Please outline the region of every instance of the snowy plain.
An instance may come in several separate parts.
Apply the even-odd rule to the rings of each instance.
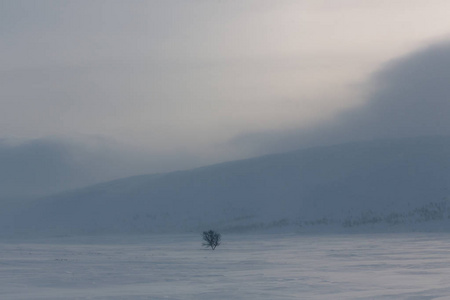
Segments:
[[[450,233],[407,233],[337,234],[331,235],[240,233],[242,234],[223,234],[223,243],[214,251],[202,248],[200,234],[122,236],[37,238],[33,240],[4,240],[0,242],[0,299],[213,299],[450,299]]]

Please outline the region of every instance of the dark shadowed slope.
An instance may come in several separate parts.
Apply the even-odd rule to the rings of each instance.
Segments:
[[[68,233],[93,232],[148,232],[197,230],[212,226],[223,229],[265,227],[286,224],[297,226],[307,221],[332,220],[338,227],[350,218],[370,211],[374,214],[387,215],[392,212],[406,212],[422,207],[430,202],[442,203],[449,194],[450,180],[450,137],[423,137],[394,140],[382,140],[315,148],[220,164],[191,170],[155,175],[131,177],[57,195],[36,201],[33,207],[22,212],[16,219],[16,229],[25,230],[29,229]]]

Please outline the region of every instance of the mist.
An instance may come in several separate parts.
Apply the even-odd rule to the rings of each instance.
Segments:
[[[365,89],[367,94],[359,106],[351,108],[316,126],[286,130],[287,131],[273,130],[249,133],[241,135],[233,139],[231,143],[250,152],[259,150],[260,154],[287,151],[307,147],[343,143],[351,141],[400,138],[416,136],[441,135],[448,135],[450,131],[450,87],[448,83],[450,79],[450,42],[444,41],[422,48],[402,57],[388,61],[382,65],[378,71],[374,72],[360,88]]]
[[[448,122],[447,86],[448,44],[435,42],[446,37],[450,26],[448,1],[403,1],[389,2],[346,0],[338,3],[334,1],[158,1],[62,1],[0,0],[0,129],[2,168],[1,195],[39,195],[132,175],[166,172],[266,154],[353,140],[420,135],[447,134]]]

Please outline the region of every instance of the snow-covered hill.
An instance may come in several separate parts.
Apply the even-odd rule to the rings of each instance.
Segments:
[[[14,222],[9,222],[4,226],[17,232],[30,231],[41,231],[59,233],[97,233],[187,231],[215,228],[225,230],[284,227],[304,228],[318,224],[326,224],[343,228],[375,223],[404,224],[426,220],[448,218],[447,201],[450,194],[450,137],[423,137],[406,139],[360,142],[324,147],[314,148],[219,164],[191,170],[126,178],[52,196],[34,201],[32,205],[13,215]]]

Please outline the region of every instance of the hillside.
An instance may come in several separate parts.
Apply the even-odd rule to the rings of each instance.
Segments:
[[[374,223],[401,224],[448,218],[447,197],[450,193],[450,137],[422,137],[396,140],[383,140],[353,143],[308,149],[219,164],[191,170],[126,178],[56,195],[35,201],[30,205],[13,214],[13,219],[2,227],[10,232],[29,232],[40,231],[65,234],[80,233],[158,232],[170,231],[174,232],[191,231],[212,227],[224,230],[235,230],[289,226],[300,230],[320,224],[342,228]]]

